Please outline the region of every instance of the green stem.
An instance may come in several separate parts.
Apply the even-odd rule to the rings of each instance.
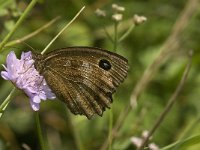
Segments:
[[[112,139],[113,139],[112,135],[113,121],[113,115],[112,108],[109,113],[109,150],[112,150]],[[118,22],[115,21],[114,26],[114,38],[113,45],[114,43],[113,48],[114,46],[113,50],[116,51],[117,50],[118,38]]]
[[[80,11],[76,14],[72,20],[65,26],[64,27],[51,41],[50,42],[41,53],[42,54],[44,54],[47,50],[52,44],[60,35],[63,31],[67,29],[69,25],[71,25],[75,19],[79,16],[82,11],[83,11],[85,7],[86,6],[82,7]]]
[[[200,121],[200,116],[198,116],[197,119],[194,120],[193,123],[192,122],[187,130],[186,128],[186,132],[182,135],[183,136],[179,138],[180,143],[179,141],[177,144],[173,149],[174,150],[179,150],[182,144],[184,143],[185,139],[188,139],[186,138],[190,137],[190,133],[192,133],[197,127]]]
[[[2,117],[4,110],[5,110],[12,99],[12,98],[15,94],[16,90],[15,86],[10,93],[0,106],[0,119]]]
[[[84,147],[81,140],[79,133],[78,134],[77,130],[74,125],[74,122],[69,111],[68,111],[66,107],[65,108],[67,116],[67,119],[70,126],[70,131],[71,131],[75,142],[76,148],[78,150],[84,150]]]
[[[105,33],[109,40],[113,43],[114,43],[113,39],[112,38],[104,26],[103,28]]]
[[[113,121],[113,112],[111,107],[109,115],[109,150],[112,150],[112,139],[113,139],[112,135]]]
[[[45,150],[44,138],[43,138],[41,126],[40,127],[39,113],[37,112],[35,112],[36,125],[38,137],[39,139],[41,150]]]
[[[118,42],[121,42],[122,41],[131,33],[135,26],[135,24],[132,24],[128,29],[121,37],[122,38],[119,38]]]
[[[36,4],[37,0],[32,0],[30,4],[28,6],[24,12],[21,16],[16,23],[14,27],[7,35],[3,40],[0,45],[0,52],[2,49],[10,38],[11,38],[14,33],[19,26],[24,20],[28,14],[35,4]]]
[[[119,22],[115,21],[114,26],[114,46],[113,50],[116,51],[117,50],[118,38],[118,23]]]
[[[57,21],[60,17],[59,16],[55,18],[38,29],[31,33],[19,39],[14,40],[7,43],[5,46],[11,46],[16,44],[21,43],[29,39],[38,34],[42,31],[50,26]]]

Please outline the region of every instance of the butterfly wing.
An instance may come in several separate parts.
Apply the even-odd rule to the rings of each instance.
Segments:
[[[45,69],[43,69],[42,73],[45,78],[47,83],[59,99],[66,103],[71,112],[75,114],[85,115],[89,119],[95,114],[102,116],[104,109],[109,108],[112,101],[112,95],[121,82],[124,80],[127,75],[128,67],[128,63],[126,59],[119,55],[108,51],[97,48],[83,47],[70,47],[67,48],[56,50],[45,55],[44,56]]]

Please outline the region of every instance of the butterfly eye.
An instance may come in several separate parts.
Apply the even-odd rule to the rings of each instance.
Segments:
[[[99,62],[99,67],[100,67],[105,70],[107,71],[111,69],[111,65],[109,61],[105,59],[101,59]]]

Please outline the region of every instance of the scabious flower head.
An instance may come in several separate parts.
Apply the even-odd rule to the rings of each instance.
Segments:
[[[32,54],[29,50],[29,52],[23,52],[20,60],[18,59],[13,51],[12,51],[8,54],[6,62],[6,66],[3,65],[5,69],[5,71],[1,71],[1,75],[5,80],[9,80],[19,89],[23,90],[26,95],[30,98],[30,102],[31,106],[34,111],[38,111],[40,107],[40,104],[41,100],[52,99],[56,98],[55,94],[54,94],[48,86],[43,76],[41,76],[34,66],[34,61],[32,58]]]

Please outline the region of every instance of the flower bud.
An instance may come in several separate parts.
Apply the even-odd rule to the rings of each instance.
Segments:
[[[105,11],[98,8],[97,10],[96,8],[95,14],[99,17],[106,17],[106,12]]]
[[[118,22],[122,20],[123,16],[122,14],[116,14],[112,15],[112,18],[113,20]]]
[[[143,23],[147,21],[147,18],[144,16],[140,16],[136,14],[133,16],[133,21],[135,25],[138,25]]]
[[[121,12],[125,11],[125,8],[116,4],[112,4],[112,9],[117,12]]]

